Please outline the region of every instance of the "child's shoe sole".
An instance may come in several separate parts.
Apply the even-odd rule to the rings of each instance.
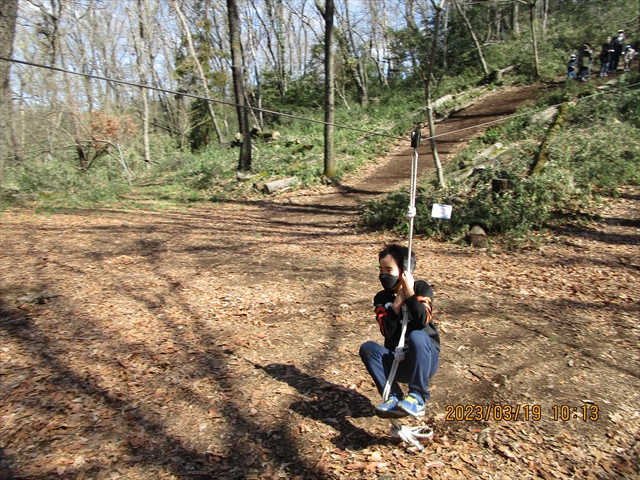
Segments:
[[[387,401],[375,408],[375,412],[378,417],[383,418],[399,418],[403,417],[407,415],[404,411],[397,409],[397,400],[395,396],[388,398]]]
[[[381,410],[375,409],[375,413],[379,418],[392,419],[402,418],[410,415],[406,411],[402,410],[396,408],[389,410]]]

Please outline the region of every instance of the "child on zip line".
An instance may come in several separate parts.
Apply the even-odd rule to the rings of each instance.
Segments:
[[[385,247],[379,254],[379,278],[383,289],[374,296],[375,315],[384,339],[384,346],[370,340],[360,346],[360,356],[378,391],[382,395],[394,361],[394,351],[399,342],[401,334],[402,307],[406,305],[409,317],[406,334],[405,357],[399,365],[388,399],[375,409],[376,415],[383,418],[399,418],[410,415],[417,417],[424,416],[426,409],[425,401],[429,399],[429,380],[436,374],[439,364],[440,341],[438,332],[432,319],[433,303],[433,293],[429,284],[422,280],[415,280],[412,273],[416,265],[416,257],[412,254],[409,268],[407,247],[395,244]],[[408,383],[408,393],[405,397],[397,381]]]

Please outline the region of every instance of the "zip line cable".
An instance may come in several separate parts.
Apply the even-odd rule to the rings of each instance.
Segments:
[[[22,60],[12,59],[0,56],[0,60],[8,62],[60,72],[124,85],[192,98],[234,107],[240,107],[254,111],[267,113],[313,123],[332,126],[362,133],[373,136],[380,136],[397,140],[406,140],[406,138],[357,128],[323,121],[272,110],[244,105],[240,105],[232,102],[216,99],[212,99],[204,96],[170,90],[123,80],[118,80],[102,76],[77,72],[60,68],[35,63]],[[462,128],[449,132],[442,133],[422,138],[424,140],[430,140],[472,129],[484,127],[500,123],[520,116],[531,115],[543,110],[541,107],[539,110],[532,112],[531,111],[508,115],[506,117],[467,127]],[[618,88],[612,92],[608,90],[579,98],[573,101],[568,101],[553,105],[558,107],[602,95],[615,92],[622,89]],[[640,85],[640,82],[622,87],[628,89]]]
[[[67,70],[61,68],[38,64],[21,60],[11,59],[0,56],[0,60],[16,63],[28,66],[36,67],[85,77],[139,88],[143,88],[170,94],[182,96],[235,107],[242,107],[250,110],[267,113],[318,124],[329,125],[371,135],[382,136],[398,140],[402,140],[404,138],[379,132],[374,132],[344,125],[335,124],[291,114],[245,105],[240,105],[233,102],[209,98],[204,96],[170,90],[123,80],[118,80],[106,77]]]

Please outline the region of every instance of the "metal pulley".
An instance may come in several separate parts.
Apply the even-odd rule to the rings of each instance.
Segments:
[[[411,137],[411,147],[415,149],[416,149],[420,146],[421,138],[421,132],[420,128],[417,128],[412,132]]]

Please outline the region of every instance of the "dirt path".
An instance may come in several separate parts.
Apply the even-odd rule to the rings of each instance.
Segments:
[[[381,338],[370,305],[377,287],[376,253],[386,241],[405,241],[385,234],[359,233],[352,228],[356,202],[394,184],[389,166],[397,166],[397,183],[404,182],[401,157],[408,154],[399,149],[389,160],[382,178],[375,167],[348,180],[342,190],[326,188],[280,196],[277,202],[226,203],[180,210],[130,211],[116,208],[42,215],[27,211],[7,211],[2,219],[0,342],[0,478],[146,479],[169,478],[272,479],[539,478],[637,478],[640,445],[640,307],[640,189],[630,189],[603,205],[603,220],[579,231],[556,233],[559,240],[537,251],[517,253],[474,249],[417,238],[418,275],[434,285],[437,321],[442,337],[441,367],[433,381],[426,422],[437,431],[422,453],[409,452],[388,434],[389,423],[373,416],[372,405],[380,400],[357,355],[361,342]],[[43,293],[60,296],[33,298]]]
[[[316,224],[323,222],[331,223],[336,222],[342,224],[352,222],[358,206],[363,202],[407,185],[410,177],[411,159],[413,151],[410,147],[410,138],[406,143],[396,145],[388,155],[377,163],[366,166],[362,170],[346,179],[344,183],[337,187],[321,187],[285,195],[280,199],[267,203],[271,213],[277,221],[286,222],[291,225],[308,223],[305,217],[313,215],[312,222]],[[446,121],[436,126],[438,150],[441,161],[444,165],[473,138],[484,130],[473,127],[505,118],[526,102],[541,96],[549,87],[542,85],[534,85],[522,88],[512,88],[496,90],[480,98],[470,107],[449,117]],[[424,140],[418,150],[419,160],[419,176],[436,171],[429,141]],[[428,128],[423,128],[423,138],[427,138],[429,134]]]

